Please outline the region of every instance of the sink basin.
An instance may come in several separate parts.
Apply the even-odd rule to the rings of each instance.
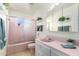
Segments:
[[[60,45],[64,48],[71,49],[75,49],[77,48],[73,45],[69,44],[62,44]]]
[[[49,42],[55,41],[51,39],[45,40],[47,39],[44,39],[40,41]]]

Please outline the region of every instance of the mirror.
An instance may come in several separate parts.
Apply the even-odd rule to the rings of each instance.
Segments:
[[[50,15],[46,18],[46,22],[47,26],[46,24],[48,30],[51,31],[55,31],[68,32],[78,32],[79,30],[79,26],[78,28],[79,23],[78,19],[79,21],[79,16],[78,18],[79,14],[79,8],[78,10],[79,7],[77,3],[65,3],[63,4],[59,4],[58,6],[54,6],[53,10],[52,10]]]

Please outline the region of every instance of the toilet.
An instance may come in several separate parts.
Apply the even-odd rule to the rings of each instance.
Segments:
[[[28,46],[28,48],[33,56],[34,54],[35,56],[35,43],[30,43],[26,46]]]

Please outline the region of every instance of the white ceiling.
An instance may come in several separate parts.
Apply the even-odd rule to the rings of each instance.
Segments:
[[[34,18],[37,17],[45,17],[46,14],[52,5],[52,3],[11,3],[9,7],[9,11],[12,10],[19,11],[17,12],[23,13]]]
[[[51,11],[54,12],[54,10],[59,10],[59,8],[61,8],[62,6],[63,5],[64,8],[68,7],[68,6],[73,5],[74,3],[66,3],[66,4],[64,3],[62,4],[61,2],[59,5],[56,6],[56,3],[11,3],[9,7],[9,15],[14,16],[14,13],[16,15],[17,12],[19,17],[19,14],[22,14],[20,16],[23,16],[26,17],[28,19],[29,18],[29,19],[37,19],[37,17],[42,17],[42,18],[46,17],[47,14],[48,14],[49,10],[51,8],[52,5],[55,5],[54,9]],[[16,12],[13,12],[13,11],[16,11]],[[13,12],[13,13],[12,12]],[[11,13],[12,13],[12,14]]]

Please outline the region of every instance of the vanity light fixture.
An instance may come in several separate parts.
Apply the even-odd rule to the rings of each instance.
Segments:
[[[9,3],[3,3],[3,4],[6,8],[7,10],[9,7]]]
[[[29,5],[34,5],[34,3],[29,3]]]
[[[49,9],[49,11],[53,9],[55,5],[53,3]]]
[[[37,20],[42,20],[42,18],[40,17],[38,17]]]
[[[49,9],[49,11],[53,9],[54,7],[59,5],[59,3],[53,3]]]
[[[60,3],[55,3],[56,6],[60,5],[58,4]]]

